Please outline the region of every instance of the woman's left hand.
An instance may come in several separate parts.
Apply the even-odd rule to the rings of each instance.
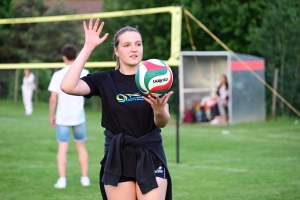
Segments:
[[[143,96],[143,99],[149,103],[154,111],[155,112],[159,112],[164,110],[164,108],[170,97],[170,96],[175,92],[171,91],[167,93],[162,96],[161,98],[157,95],[154,97],[150,95],[148,95],[148,98]]]

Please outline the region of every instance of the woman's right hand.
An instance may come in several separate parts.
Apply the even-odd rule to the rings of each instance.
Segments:
[[[100,36],[100,35],[104,25],[104,21],[103,23],[102,21],[99,27],[100,19],[98,18],[93,26],[93,18],[91,18],[89,23],[88,28],[85,21],[83,22],[83,26],[85,34],[85,46],[88,47],[94,48],[99,45],[107,38],[108,34],[107,32],[101,39]]]

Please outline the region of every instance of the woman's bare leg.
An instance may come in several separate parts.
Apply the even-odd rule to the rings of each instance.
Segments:
[[[167,179],[163,179],[163,178],[156,177],[157,182],[159,187],[152,190],[145,194],[142,194],[140,189],[138,185],[139,184],[136,184],[136,188],[138,200],[165,200],[166,193],[167,187]]]
[[[104,186],[108,200],[135,200],[137,199],[136,194],[136,183],[132,181],[127,181],[129,182],[122,182],[117,185],[117,187],[109,185],[106,185]]]

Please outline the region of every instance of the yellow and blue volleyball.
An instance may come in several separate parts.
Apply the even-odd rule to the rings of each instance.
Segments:
[[[141,92],[147,95],[161,95],[167,93],[171,87],[173,82],[173,74],[170,67],[164,62],[162,60],[156,59],[149,59],[142,63],[139,67],[135,76],[135,81],[138,88]]]

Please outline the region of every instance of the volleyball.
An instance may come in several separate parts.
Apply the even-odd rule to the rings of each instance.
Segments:
[[[139,67],[135,76],[135,81],[138,88],[141,92],[147,95],[161,95],[167,93],[171,86],[172,86],[173,80],[173,74],[170,67],[164,62],[162,60],[156,59],[149,59],[142,63]]]

